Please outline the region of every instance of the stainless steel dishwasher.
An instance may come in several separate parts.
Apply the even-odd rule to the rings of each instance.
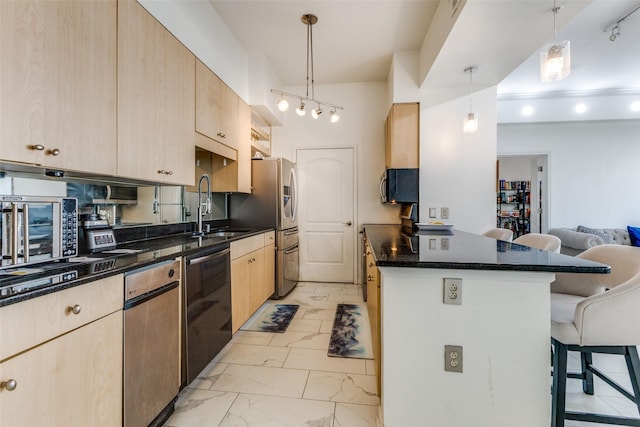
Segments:
[[[230,253],[229,244],[227,243],[185,257],[184,305],[185,304],[183,324],[185,325],[183,346],[183,358],[186,362],[183,366],[183,386],[190,384],[206,366],[231,339],[232,335],[231,322],[231,290],[230,267]]]
[[[123,407],[124,427],[147,427],[170,404],[179,393],[180,381],[180,300],[179,295],[180,261],[170,260],[125,273],[124,333],[124,403]]]

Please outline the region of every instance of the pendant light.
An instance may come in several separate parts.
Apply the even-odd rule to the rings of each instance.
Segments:
[[[469,113],[465,115],[463,122],[463,133],[473,133],[477,131],[478,127],[478,117],[477,113],[474,113],[472,107],[472,95],[473,91],[472,78],[472,73],[477,70],[477,67],[471,66],[464,69],[464,72],[469,74],[470,87],[469,104]]]
[[[278,109],[283,112],[288,110],[289,104],[285,97],[297,98],[299,101],[299,105],[296,109],[296,113],[300,116],[305,116],[306,113],[304,100],[312,103],[318,106],[311,111],[311,116],[315,119],[319,118],[323,111],[321,106],[325,106],[331,109],[330,118],[330,123],[336,123],[340,117],[336,111],[338,109],[343,110],[342,106],[337,105],[321,101],[315,99],[314,86],[313,49],[313,43],[312,26],[318,22],[317,16],[310,14],[304,14],[301,18],[302,23],[307,26],[307,64],[306,87],[306,96],[301,96],[273,89],[271,89],[271,93],[279,94],[281,98],[278,104]],[[310,77],[309,72],[311,73],[311,84],[309,84]],[[311,93],[308,92],[311,87]]]
[[[554,0],[553,13],[554,17],[553,22],[553,42],[544,46],[540,52],[540,64],[541,82],[547,82],[558,81],[567,77],[571,73],[570,58],[570,43],[568,40],[560,41],[556,41],[556,20],[557,14],[560,8],[556,6],[556,2]]]

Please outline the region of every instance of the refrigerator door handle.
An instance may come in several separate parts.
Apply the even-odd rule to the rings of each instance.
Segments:
[[[296,176],[295,169],[291,169],[290,172],[290,183],[292,183],[293,190],[292,193],[293,200],[292,207],[292,221],[296,222],[297,214],[297,180]]]
[[[284,235],[288,235],[286,236],[298,234],[298,232],[299,232],[297,227],[290,229],[284,231]]]
[[[299,249],[299,245],[296,244],[295,246],[289,249],[283,251],[284,254],[287,255],[298,251]]]

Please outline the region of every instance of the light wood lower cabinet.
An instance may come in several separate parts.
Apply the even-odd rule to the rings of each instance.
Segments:
[[[376,374],[378,395],[381,396],[381,332],[380,328],[381,322],[380,299],[380,275],[374,259],[367,241],[365,241],[366,284],[367,290],[367,307],[370,325],[373,350],[374,352],[374,362]]]
[[[118,426],[122,424],[123,276],[117,275],[0,308],[0,426],[83,426],[91,425]]]
[[[234,334],[246,321],[275,291],[275,247],[273,243],[274,232],[269,232],[244,239],[231,243],[231,271],[232,303],[232,330]]]
[[[83,427],[88,425],[117,426],[122,424],[122,310],[104,317],[0,363],[0,382],[15,381],[15,389],[9,392],[6,387],[0,389],[0,426],[74,426]]]

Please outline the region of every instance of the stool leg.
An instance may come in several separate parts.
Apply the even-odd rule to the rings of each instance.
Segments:
[[[640,414],[640,361],[638,355],[637,346],[627,346],[625,349],[625,358],[632,386],[634,396],[634,400],[638,409]]]
[[[585,394],[593,395],[594,393],[593,373],[588,369],[592,364],[592,352],[581,352],[581,364],[582,384],[583,390]]]
[[[553,339],[554,348],[553,359],[553,364],[554,368],[553,373],[552,398],[552,412],[551,427],[564,427],[565,415],[566,388],[567,370],[567,354],[568,350],[567,345],[561,343]]]

